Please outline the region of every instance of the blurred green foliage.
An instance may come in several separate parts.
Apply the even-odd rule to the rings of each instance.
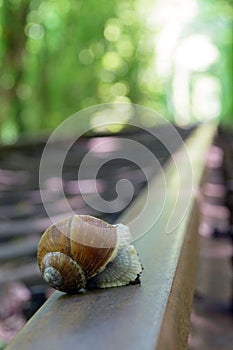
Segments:
[[[0,124],[0,141],[5,142],[14,141],[17,136],[23,133],[33,133],[39,130],[52,129],[68,116],[86,107],[101,103],[115,101],[137,103],[151,108],[176,122],[186,123],[195,121],[195,113],[191,107],[184,110],[182,103],[188,90],[198,90],[196,86],[208,86],[212,84],[208,77],[213,75],[221,88],[215,87],[216,99],[220,99],[220,106],[213,107],[213,116],[222,117],[227,121],[231,121],[233,109],[231,95],[232,75],[232,35],[231,30],[233,15],[231,1],[224,0],[210,1],[212,0],[187,1],[188,5],[198,5],[198,13],[190,18],[184,13],[177,17],[180,33],[176,41],[175,48],[179,46],[185,39],[198,34],[206,35],[218,52],[218,57],[204,69],[189,68],[187,87],[185,91],[182,72],[178,69],[175,54],[163,59],[170,61],[170,69],[162,75],[156,68],[157,59],[161,49],[156,45],[157,39],[161,41],[161,35],[174,19],[172,7],[169,11],[169,1],[149,0],[86,1],[82,0],[0,0],[0,103],[1,107]],[[162,48],[170,45],[170,40],[165,38]],[[182,92],[181,101],[176,97],[178,89]],[[161,8],[165,14],[165,17],[159,15]],[[205,78],[200,85],[200,79],[204,74]],[[186,121],[185,114],[190,114]],[[186,2],[180,1],[184,7]],[[198,100],[197,92],[194,99]],[[198,80],[199,85],[195,85]]]

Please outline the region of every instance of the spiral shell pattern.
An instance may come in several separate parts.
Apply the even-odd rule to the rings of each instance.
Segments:
[[[80,289],[86,287],[86,280],[96,275],[99,271],[103,270],[109,261],[113,259],[116,255],[118,241],[116,227],[108,224],[101,220],[87,215],[77,215],[63,220],[49,227],[42,236],[39,244],[37,257],[39,267],[44,278],[47,282],[55,288],[67,292],[72,292]]]

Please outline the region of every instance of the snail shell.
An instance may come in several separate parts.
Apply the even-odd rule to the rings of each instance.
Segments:
[[[117,225],[111,225],[97,218],[86,215],[76,215],[65,219],[49,227],[42,236],[38,246],[38,250],[37,257],[40,270],[45,281],[54,288],[67,293],[77,293],[81,288],[92,287],[96,287],[103,288],[126,285],[130,283],[140,283],[139,277],[142,271],[142,267],[135,249],[130,243],[130,234],[127,226],[121,224]]]

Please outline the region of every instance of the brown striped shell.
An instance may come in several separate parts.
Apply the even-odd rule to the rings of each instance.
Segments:
[[[38,250],[37,257],[40,270],[46,282],[54,288],[67,293],[75,293],[87,286],[94,286],[102,288],[125,285],[135,281],[139,282],[139,276],[142,270],[141,264],[135,249],[130,243],[130,235],[127,226],[121,224],[117,225],[111,225],[97,218],[86,215],[75,215],[50,226],[42,236],[38,246]]]

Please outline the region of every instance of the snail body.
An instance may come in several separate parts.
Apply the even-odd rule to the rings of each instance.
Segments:
[[[37,257],[40,270],[45,281],[54,288],[67,293],[77,293],[80,289],[91,287],[105,288],[126,285],[132,283],[139,283],[139,277],[142,271],[142,267],[135,248],[130,243],[130,234],[127,226],[121,224],[117,225],[111,225],[97,218],[87,215],[75,215],[50,226],[42,236],[38,246],[38,250]]]

